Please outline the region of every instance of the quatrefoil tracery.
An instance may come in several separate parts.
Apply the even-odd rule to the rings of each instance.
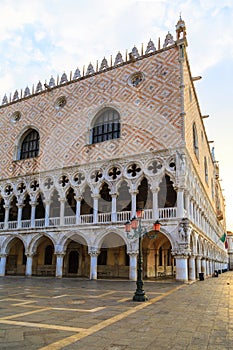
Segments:
[[[108,175],[111,179],[111,180],[115,180],[118,179],[121,174],[121,172],[119,168],[120,167],[113,166],[115,167],[113,167],[109,170]]]
[[[85,178],[84,174],[81,172],[77,173],[74,177],[74,182],[78,185],[79,185],[84,182]]]
[[[131,164],[127,169],[127,175],[128,173],[131,177],[135,177],[139,175],[141,171],[141,168],[135,163]]]
[[[151,163],[152,164],[148,166],[148,170],[154,174],[157,174],[162,167],[162,165],[159,161],[155,160]]]
[[[101,170],[97,170],[93,172],[91,176],[91,180],[97,183],[103,176],[103,174]]]

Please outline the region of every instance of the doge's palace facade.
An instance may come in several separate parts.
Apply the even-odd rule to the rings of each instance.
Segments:
[[[143,238],[143,277],[171,276],[180,281],[195,280],[202,271],[207,277],[216,269],[226,269],[228,260],[226,250],[220,238],[224,235],[225,229],[224,201],[219,183],[219,169],[209,145],[196,93],[187,55],[187,44],[185,23],[181,18],[176,25],[176,39],[168,32],[162,48],[159,41],[157,49],[151,39],[145,49],[139,50],[135,47],[123,57],[120,52],[108,61],[104,58],[94,69],[92,63],[81,73],[78,68],[69,78],[65,73],[58,79],[51,78],[48,84],[39,83],[34,87],[20,92],[16,91],[10,98],[4,96],[0,110],[1,155],[0,162],[0,275],[45,275],[74,277],[82,276],[94,279],[101,277],[115,277],[136,279],[138,242],[128,238],[124,230],[125,222],[135,216],[137,208],[144,208],[143,226],[149,231],[153,229],[154,220],[159,220],[162,228],[155,239]]]

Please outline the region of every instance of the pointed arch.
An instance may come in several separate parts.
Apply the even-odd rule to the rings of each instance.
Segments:
[[[121,127],[120,120],[120,114],[115,109],[108,107],[106,107],[100,111],[94,118],[92,123],[91,136],[91,144],[94,144],[102,142],[109,140],[115,139],[120,137],[120,131]]]

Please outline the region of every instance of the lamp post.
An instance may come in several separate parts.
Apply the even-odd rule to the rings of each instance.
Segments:
[[[147,297],[143,288],[143,284],[142,271],[143,266],[142,249],[142,239],[145,235],[146,236],[150,238],[155,238],[160,230],[160,225],[159,221],[156,221],[153,226],[154,232],[154,234],[150,235],[148,233],[146,229],[142,227],[141,222],[142,219],[144,214],[144,211],[140,209],[139,208],[136,212],[136,217],[132,218],[131,221],[126,222],[125,225],[125,230],[127,234],[127,237],[130,239],[138,238],[138,248],[137,271],[137,278],[136,285],[137,287],[135,293],[133,297],[133,301],[137,301],[142,302],[148,300],[148,297]],[[133,233],[131,233],[131,228],[133,231]]]

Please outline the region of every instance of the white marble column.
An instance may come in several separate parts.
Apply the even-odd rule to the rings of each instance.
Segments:
[[[196,261],[195,256],[194,257],[193,255],[189,257],[189,280],[193,281],[196,280],[196,272],[195,259]]]
[[[93,250],[89,252],[90,258],[91,259],[90,262],[90,280],[97,280],[97,260],[99,253],[99,251],[97,250]]]
[[[179,218],[183,218],[184,216],[184,193],[183,188],[178,188],[177,191],[177,215]]]
[[[111,217],[112,222],[116,222],[117,220],[117,194],[115,193],[111,195],[112,199]]]
[[[1,254],[0,257],[0,276],[5,276],[6,263],[7,255],[5,254]]]
[[[98,194],[99,195],[95,195],[91,196],[93,197],[93,223],[98,223],[98,200],[99,202],[100,195]]]
[[[199,277],[199,273],[203,272],[201,270],[201,261],[202,257],[201,256],[197,256],[196,259],[196,273],[197,277]]]
[[[137,280],[137,259],[138,253],[136,252],[129,252],[128,255],[129,253],[130,260],[129,277],[130,280],[135,281]]]
[[[50,208],[51,201],[49,200],[47,201],[45,201],[45,206],[46,204],[45,209],[45,226],[48,227],[49,225]]]
[[[153,220],[155,220],[155,221],[159,219],[159,214],[158,201],[158,197],[159,187],[157,187],[152,189],[151,189],[153,197]]]
[[[32,275],[32,268],[33,258],[33,254],[26,254],[27,258],[26,263],[26,269],[25,274],[27,277],[31,277]]]
[[[63,274],[63,261],[65,253],[56,253],[56,277],[58,278],[62,278]]]
[[[74,197],[76,201],[76,224],[80,224],[81,222],[81,216],[80,218],[81,210],[81,205],[82,197],[80,196],[76,196]]]
[[[5,210],[4,223],[4,229],[7,229],[8,228],[9,216],[10,210],[10,206],[9,204],[5,204],[4,206]]]
[[[35,227],[35,223],[36,207],[37,203],[35,202],[30,201],[32,202],[30,202],[31,208],[31,227],[33,228]]]
[[[17,228],[21,228],[22,226],[22,214],[23,206],[25,205],[18,203],[20,204],[17,204],[18,209],[17,218]]]
[[[206,259],[204,258],[202,258],[201,263],[201,272],[205,274],[203,275],[206,275]]]
[[[188,256],[184,255],[177,255],[175,256],[176,262],[176,280],[178,281],[187,282],[188,280],[188,264],[187,259],[188,261]]]
[[[130,192],[131,196],[131,215],[132,219],[134,217],[136,217],[136,209],[137,211],[136,204],[136,196],[138,192],[139,191],[132,191]]]
[[[65,206],[66,198],[59,198],[60,206],[60,226],[64,226],[64,222]]]
[[[185,193],[185,199],[186,215],[184,215],[188,218],[190,218],[190,196],[187,190]]]

